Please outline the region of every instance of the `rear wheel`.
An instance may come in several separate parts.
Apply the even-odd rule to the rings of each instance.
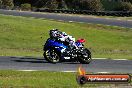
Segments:
[[[55,49],[49,49],[48,51],[48,49],[44,51],[44,57],[48,62],[53,63],[58,63],[60,61],[60,57],[58,53],[57,53]]]
[[[83,64],[89,64],[91,62],[92,58],[91,57],[91,53],[88,49],[84,49],[83,53],[80,53],[82,54],[78,57],[78,61]]]

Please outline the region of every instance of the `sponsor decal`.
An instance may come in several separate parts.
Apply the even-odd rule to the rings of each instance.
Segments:
[[[128,74],[105,74],[107,73],[103,74],[86,74],[86,72],[82,67],[81,65],[78,69],[77,81],[79,84],[94,83],[115,83],[113,84],[120,83],[118,84],[126,83],[130,83],[131,81],[131,76]]]

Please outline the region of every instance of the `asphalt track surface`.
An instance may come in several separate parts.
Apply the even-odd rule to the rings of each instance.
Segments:
[[[25,57],[0,57],[0,69],[6,70],[4,69],[19,70],[40,70],[57,71],[77,71],[77,69],[80,65],[79,63],[71,62],[65,62],[61,63],[53,64],[46,62],[43,58]],[[15,11],[1,10],[0,8],[0,14],[10,15],[19,16],[29,17],[42,18],[58,20],[69,21],[81,22],[88,23],[102,24],[107,25],[118,26],[123,27],[132,28],[132,21],[126,20],[118,20],[110,19],[100,18],[86,17],[74,16],[62,15],[46,13],[42,14],[43,13],[24,12]],[[86,71],[90,72],[94,72],[95,73],[100,72],[121,73],[132,73],[132,60],[111,60],[105,59],[107,60],[102,59],[98,60],[99,59],[95,59],[89,64],[84,64],[83,66],[86,70]]]
[[[75,16],[63,15],[52,13],[45,13],[31,12],[26,12],[14,11],[4,10],[0,9],[0,14],[10,15],[19,16],[30,17],[41,18],[52,19],[57,20],[68,21],[72,22],[70,21],[79,22],[88,23],[101,24],[114,26],[118,26],[128,28],[132,28],[132,20],[119,20],[113,19],[99,18],[90,17],[82,16]]]
[[[0,59],[0,69],[3,70],[9,70],[7,69],[14,70],[23,70],[30,71],[35,70],[39,71],[39,70],[56,71],[66,71],[64,72],[69,71],[67,72],[73,71],[77,71],[77,70],[80,65],[80,63],[78,62],[64,62],[55,64],[49,63],[42,58],[26,57],[9,57],[1,56]],[[93,59],[93,61],[89,64],[84,64],[82,65],[85,70],[86,68],[86,71],[91,72],[97,73],[100,72],[118,73],[132,73],[132,60],[115,60],[101,59],[103,60],[99,59]]]

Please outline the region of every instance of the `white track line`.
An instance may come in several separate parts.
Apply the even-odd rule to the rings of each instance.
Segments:
[[[37,71],[39,70],[19,70],[17,71],[29,72]],[[61,72],[70,73],[74,73],[78,71],[58,71]],[[95,73],[107,74],[111,72],[109,72],[97,72]]]
[[[39,71],[37,70],[17,70],[20,71],[26,71],[24,72],[28,71],[27,72],[35,71]]]
[[[38,70],[16,70],[19,71],[29,72],[36,71],[40,71]],[[69,73],[76,72],[78,71],[58,71],[60,72],[64,72]]]
[[[128,59],[114,59],[104,58],[91,58],[94,59],[100,59],[100,60],[104,59],[103,60],[105,59],[108,60],[106,59],[111,60],[130,60]]]
[[[91,58],[94,59],[109,59],[107,58]]]
[[[57,20],[60,21],[64,21],[62,20]]]
[[[101,73],[106,74],[111,72],[98,72],[96,73]]]
[[[76,71],[60,71],[63,72],[69,73],[74,72],[78,72]]]
[[[71,22],[75,22],[73,21],[67,21],[71,23]]]
[[[126,20],[128,21],[132,21],[132,20]]]
[[[111,59],[114,60],[129,60],[127,59]]]

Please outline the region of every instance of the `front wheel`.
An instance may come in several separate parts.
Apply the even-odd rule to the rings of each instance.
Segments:
[[[91,53],[88,49],[84,49],[80,56],[78,57],[78,61],[83,64],[89,64],[91,62],[92,58],[91,57]]]
[[[55,49],[47,49],[46,51],[45,49],[43,56],[44,54],[44,57],[48,62],[53,63],[58,63],[60,61],[60,57],[58,53],[57,53]]]

